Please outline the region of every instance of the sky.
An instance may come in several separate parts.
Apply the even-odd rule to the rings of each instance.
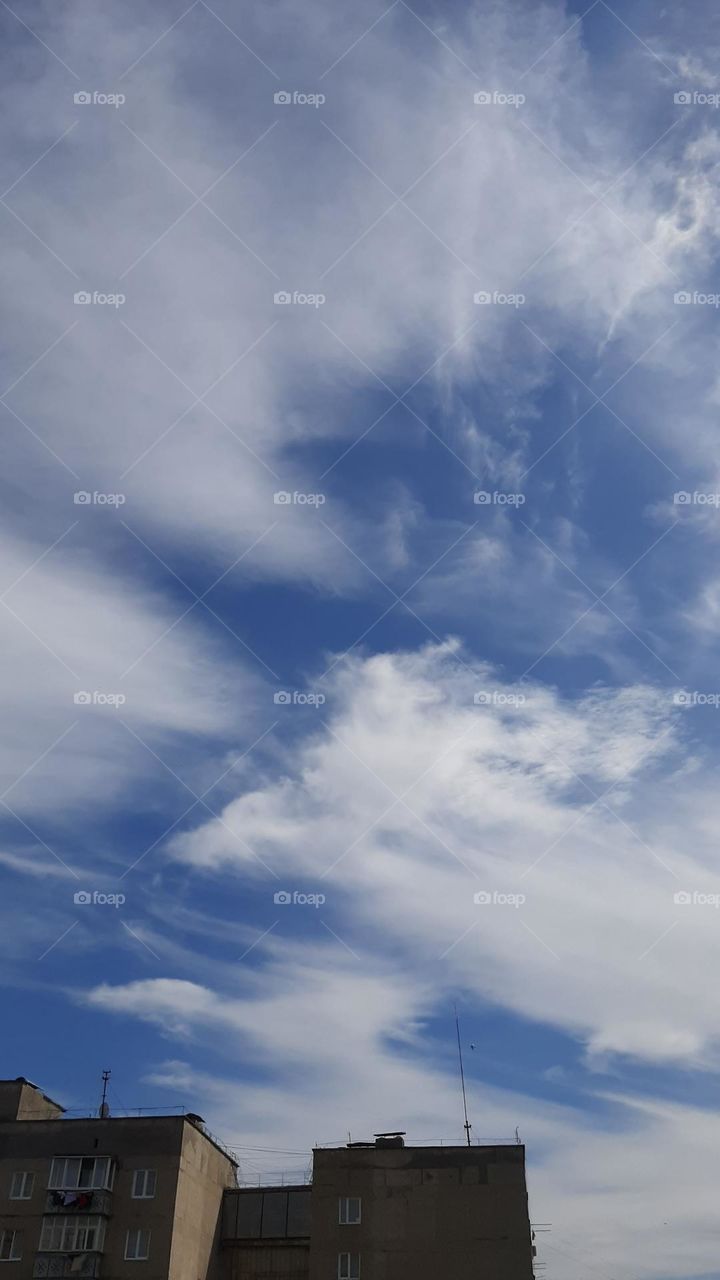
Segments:
[[[2,258],[0,610],[2,948],[6,1076],[27,1075],[78,1115],[97,1107],[105,1067],[115,1114],[139,1107],[188,1107],[238,1153],[244,1182],[303,1174],[313,1146],[403,1128],[411,1141],[463,1141],[453,1007],[459,1011],[473,1140],[526,1142],[531,1220],[553,1226],[537,1238],[550,1280],[716,1280],[720,1174],[718,773],[720,576],[718,172],[720,14],[711,4],[465,2],[288,3],[0,0],[3,45]]]

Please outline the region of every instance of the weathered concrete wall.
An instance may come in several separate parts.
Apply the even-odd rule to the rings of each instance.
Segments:
[[[48,1185],[52,1159],[56,1156],[110,1156],[117,1162],[112,1193],[95,1193],[109,1208],[101,1269],[105,1276],[133,1275],[138,1280],[167,1280],[174,1204],[184,1122],[182,1117],[129,1118],[18,1121],[0,1124],[0,1221],[3,1226],[23,1232],[23,1260],[12,1264],[12,1280],[30,1280],[39,1243],[43,1217],[51,1215],[47,1211]],[[146,1262],[127,1262],[124,1257],[127,1227],[143,1227],[151,1231],[150,1259]],[[136,1168],[154,1168],[157,1173],[156,1196],[151,1200],[132,1199],[133,1172]],[[31,1200],[9,1200],[12,1174],[20,1169],[35,1174]],[[93,1207],[83,1213],[93,1214]]]
[[[132,1277],[136,1280],[206,1280],[209,1261],[215,1244],[223,1189],[234,1184],[233,1164],[190,1122],[181,1116],[162,1117],[16,1121],[0,1123],[0,1225],[23,1232],[23,1260],[11,1263],[12,1280],[31,1280],[35,1255],[38,1250],[43,1216],[51,1216],[47,1211],[48,1183],[53,1156],[110,1156],[117,1162],[113,1190],[95,1194],[108,1210],[100,1276]],[[146,1262],[125,1260],[126,1231],[136,1227],[151,1231],[150,1256]],[[156,1170],[156,1190],[153,1199],[133,1199],[133,1173],[139,1168]],[[9,1200],[13,1172],[21,1170],[35,1174],[31,1199]],[[94,1214],[92,1206],[83,1213]]]
[[[225,1280],[308,1280],[309,1270],[309,1243],[301,1244],[268,1241],[255,1243],[237,1243],[223,1247],[223,1273]],[[337,1273],[336,1269],[331,1276],[331,1280],[335,1280]]]
[[[63,1108],[49,1098],[39,1089],[28,1082],[19,1079],[14,1081],[6,1080],[0,1081],[0,1121],[43,1119],[59,1118],[63,1113]]]
[[[221,1210],[224,1189],[235,1186],[235,1172],[231,1161],[190,1121],[185,1120],[172,1228],[172,1242],[168,1280],[204,1280],[215,1273],[217,1268],[213,1264],[219,1256]]]
[[[532,1280],[533,1268],[524,1166],[524,1149],[518,1146],[474,1148],[333,1149],[315,1151],[310,1280],[321,1280],[336,1275],[339,1252],[360,1253],[362,1280],[396,1280],[400,1277],[425,1280],[447,1277],[462,1280]],[[338,1224],[338,1201],[340,1196],[359,1196],[362,1201],[362,1221],[355,1226]]]

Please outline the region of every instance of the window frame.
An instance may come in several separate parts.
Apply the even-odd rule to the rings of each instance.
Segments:
[[[126,1230],[124,1253],[124,1260],[129,1261],[144,1261],[149,1260],[150,1254],[151,1236],[151,1232],[149,1228],[141,1227],[128,1227]],[[135,1245],[136,1249],[140,1247],[140,1240],[143,1235],[145,1238],[145,1244],[146,1252],[142,1254],[136,1252],[130,1253],[129,1248],[131,1240],[131,1236],[135,1236]]]
[[[24,1200],[31,1200],[34,1191],[35,1173],[31,1171],[19,1169],[12,1172],[11,1177],[9,1200],[13,1201]],[[17,1179],[22,1179],[19,1193],[15,1191]]]
[[[21,1232],[13,1228],[4,1228],[0,1230],[0,1262],[13,1262],[22,1260],[22,1237]],[[9,1249],[6,1257],[4,1255],[5,1241],[8,1236],[10,1239]]]
[[[52,1157],[48,1186],[48,1190],[67,1190],[88,1191],[103,1190],[112,1191],[115,1172],[115,1162],[111,1156],[94,1156],[73,1155],[71,1156],[56,1156]],[[93,1165],[88,1180],[83,1181],[83,1165]],[[76,1181],[69,1181],[70,1175],[68,1171],[75,1163],[77,1167]],[[98,1171],[104,1164],[104,1174],[100,1177]]]
[[[340,1196],[338,1204],[338,1219],[339,1225],[359,1225],[362,1220],[362,1198],[359,1196]],[[357,1204],[357,1218],[350,1217],[350,1206],[353,1202]]]
[[[149,1168],[143,1168],[134,1170],[131,1192],[131,1198],[137,1200],[147,1200],[154,1199],[156,1195],[157,1185],[157,1170]],[[152,1178],[152,1190],[148,1192],[148,1180]],[[139,1181],[142,1175],[142,1191],[138,1191]]]
[[[345,1251],[338,1254],[338,1259],[337,1272],[338,1280],[359,1280],[361,1273],[361,1257],[360,1253],[353,1253]],[[345,1264],[344,1260],[347,1260],[347,1270],[342,1270]],[[357,1269],[353,1271],[353,1264],[355,1261]]]
[[[102,1252],[104,1243],[105,1223],[101,1214],[59,1214],[45,1215],[42,1220],[38,1252],[47,1253]],[[92,1235],[89,1243],[88,1236],[91,1231]]]

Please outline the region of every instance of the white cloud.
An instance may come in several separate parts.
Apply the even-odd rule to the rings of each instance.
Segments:
[[[6,538],[0,566],[4,603],[0,610],[0,631],[5,659],[0,677],[0,700],[6,732],[0,758],[0,789],[13,810],[50,809],[58,815],[79,804],[106,803],[132,782],[140,783],[149,773],[165,781],[164,770],[122,722],[166,759],[189,738],[233,737],[251,732],[266,699],[253,660],[235,639],[216,626],[212,635],[197,611],[177,622],[193,598],[171,601],[117,572],[105,571],[84,552],[61,545],[45,554],[48,546]],[[191,766],[190,775],[205,767],[196,760]]]
[[[710,904],[677,905],[675,892],[717,892],[710,836],[715,801],[703,769],[688,774],[689,753],[678,749],[675,708],[668,692],[647,687],[595,691],[571,704],[540,685],[507,686],[486,668],[474,676],[458,662],[451,646],[347,662],[332,691],[328,729],[311,735],[287,763],[287,774],[228,803],[220,818],[170,840],[171,857],[213,872],[263,878],[261,867],[234,838],[234,832],[291,888],[325,891],[335,932],[354,949],[390,936],[403,948],[404,965],[440,965],[448,985],[458,984],[527,1018],[546,1020],[584,1040],[591,1057],[609,1052],[654,1060],[709,1062],[715,1058],[715,1017],[702,974],[718,915]],[[475,906],[472,895],[479,891],[526,895],[523,906]],[[674,777],[684,776],[682,800],[670,803]],[[479,690],[487,705],[473,705]]]
[[[66,72],[38,49],[31,109],[6,86],[6,106],[18,129],[12,171],[19,175],[66,126],[77,126],[7,197],[17,215],[78,274],[74,277],[12,216],[5,243],[15,310],[8,357],[9,404],[91,488],[124,488],[133,518],[150,534],[183,541],[188,529],[223,565],[263,535],[242,570],[347,587],[356,568],[305,509],[284,510],[275,531],[274,489],[317,490],[320,468],[304,459],[301,446],[333,438],[337,457],[391,402],[374,373],[400,391],[438,361],[424,387],[511,382],[522,405],[555,367],[547,350],[519,325],[540,309],[548,346],[600,340],[634,316],[622,340],[630,363],[657,335],[672,279],[657,255],[674,262],[706,249],[715,230],[711,135],[693,143],[668,173],[653,156],[607,198],[619,216],[600,205],[582,217],[595,191],[638,157],[630,141],[621,141],[610,101],[604,118],[577,108],[590,89],[578,29],[554,45],[566,25],[560,8],[528,9],[519,30],[496,9],[446,37],[481,78],[513,86],[540,51],[555,47],[527,80],[523,110],[472,104],[480,82],[402,7],[327,76],[327,107],[309,115],[273,106],[274,81],[257,62],[243,91],[243,134],[230,127],[225,96],[238,89],[227,60],[249,58],[201,5],[124,80],[127,102],[121,111],[74,108]],[[44,11],[54,46],[71,65],[114,77],[150,44],[150,30],[103,4],[89,26],[78,4]],[[72,479],[13,419],[18,462],[34,467],[52,508]],[[336,499],[333,514],[354,547],[394,547],[393,523],[364,524]],[[198,30],[218,61],[216,94],[188,95],[177,68],[206,60],[197,49]],[[474,290],[514,289],[530,264],[542,261],[523,281],[528,307],[473,306]],[[314,68],[339,56],[340,31],[311,10],[306,23],[323,34],[312,48]],[[273,292],[283,287],[325,291],[328,303],[320,309],[273,306]],[[72,306],[73,291],[111,286],[128,297],[120,309]],[[200,206],[182,216],[198,193],[238,160],[207,200],[231,231]],[[394,195],[428,170],[406,201],[382,218]],[[262,20],[246,38],[267,52]],[[294,50],[296,67],[309,62],[310,45]],[[476,441],[459,442],[476,457]]]

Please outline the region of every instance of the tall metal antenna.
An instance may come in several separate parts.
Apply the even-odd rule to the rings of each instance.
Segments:
[[[457,1008],[457,1003],[454,1007],[455,1013],[455,1017],[458,1049],[460,1072],[462,1094],[464,1115],[464,1126],[468,1148],[471,1146],[471,1140],[470,1131],[472,1127],[468,1119],[467,1105],[465,1084],[462,1052],[459,1019]]]
[[[109,1107],[107,1103],[107,1093],[109,1080],[111,1076],[111,1069],[106,1069],[102,1071],[102,1095],[99,1113],[99,1118],[105,1118],[109,1116]]]

